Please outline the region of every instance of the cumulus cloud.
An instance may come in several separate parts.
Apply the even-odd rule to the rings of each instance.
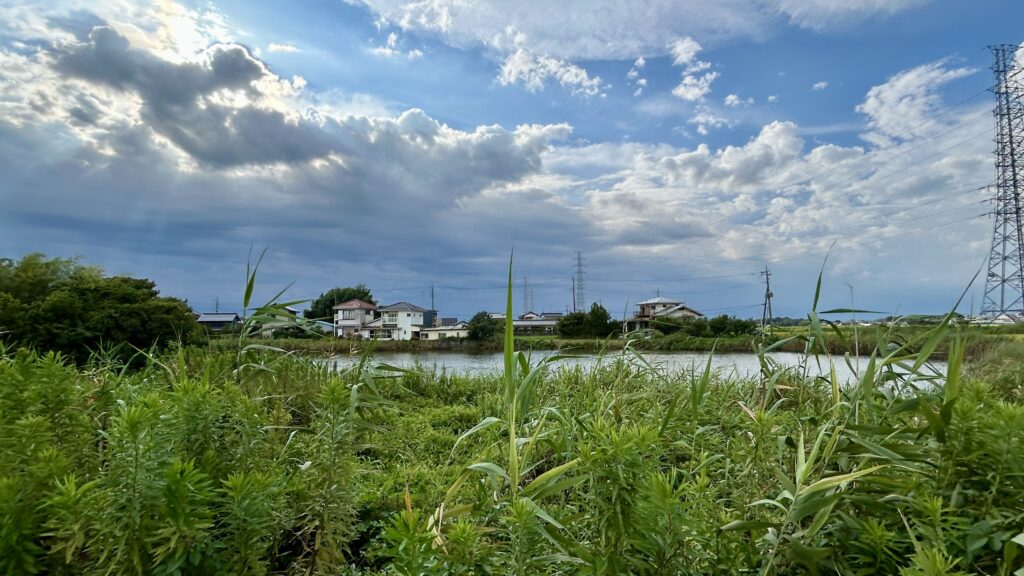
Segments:
[[[268,69],[244,48],[236,45],[213,46],[202,61],[178,64],[172,63],[130,46],[128,40],[108,26],[99,26],[91,31],[87,41],[58,46],[54,49],[55,69],[68,76],[138,96],[142,102],[141,116],[153,130],[169,140],[198,161],[220,166],[304,161],[324,156],[331,151],[330,138],[318,124],[307,118],[262,105],[262,94],[256,86],[259,81],[274,80]],[[247,105],[235,106],[226,102],[234,97],[245,101]]]
[[[827,81],[821,81],[814,83],[811,87],[811,91],[819,91],[823,90],[827,88],[829,84]]]
[[[674,40],[670,47],[670,52],[673,58],[673,66],[683,67],[683,77],[681,82],[673,89],[672,94],[678,98],[687,101],[694,102],[702,100],[711,90],[711,85],[718,76],[718,72],[706,70],[711,66],[710,62],[701,60],[697,57],[702,49],[701,45],[691,37],[684,37]]]
[[[751,97],[744,99],[735,94],[730,94],[725,97],[723,103],[728,107],[732,107],[732,108],[744,106],[749,106],[754,104],[754,99]],[[768,101],[774,101],[770,96]]]
[[[606,88],[600,77],[591,75],[583,68],[567,61],[535,53],[528,46],[526,37],[523,33],[510,29],[505,32],[515,47],[514,51],[507,56],[501,66],[497,81],[503,86],[522,84],[529,92],[540,92],[548,82],[555,82],[568,89],[574,94],[589,96],[596,96]]]
[[[904,71],[890,78],[885,83],[871,88],[864,102],[856,107],[857,111],[867,116],[869,131],[862,136],[875,145],[886,145],[894,141],[907,140],[933,133],[943,125],[939,120],[942,103],[938,91],[941,86],[960,78],[973,74],[975,70],[962,67],[953,67],[948,60],[942,60]]]

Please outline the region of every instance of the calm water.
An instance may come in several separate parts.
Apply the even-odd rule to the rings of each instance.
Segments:
[[[381,352],[374,355],[375,362],[406,368],[420,367],[429,370],[476,374],[498,373],[503,369],[502,353],[471,354],[456,352]],[[703,370],[709,354],[701,352],[681,352],[669,353],[649,352],[643,354],[648,362],[667,372],[683,370]],[[757,375],[760,369],[757,357],[751,353],[716,353],[712,360],[712,368],[726,376],[749,377]],[[556,368],[577,366],[592,367],[601,363],[608,363],[623,355],[619,352],[614,352],[602,357],[587,355],[562,360],[555,364]],[[780,352],[769,355],[778,363],[785,366],[798,366],[803,358],[801,354]],[[832,360],[841,381],[850,381],[855,373],[848,367],[843,357],[833,355]],[[817,363],[811,358],[808,373],[812,375],[828,374],[828,357],[822,356],[820,371]],[[355,362],[352,358],[340,357],[330,361],[340,368]],[[532,357],[532,364],[553,353],[549,351],[535,351]],[[946,366],[944,362],[932,362],[934,368],[945,374]],[[866,364],[866,359],[860,358],[861,370]],[[627,355],[634,362],[638,361],[631,355]]]

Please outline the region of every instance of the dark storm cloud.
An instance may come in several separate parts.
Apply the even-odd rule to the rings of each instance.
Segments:
[[[64,74],[117,89],[137,93],[143,102],[142,117],[152,129],[167,138],[198,161],[215,166],[301,162],[324,156],[332,151],[331,139],[315,124],[305,119],[292,119],[277,111],[256,106],[232,107],[209,101],[208,97],[222,90],[241,90],[258,97],[254,83],[270,74],[265,66],[240,46],[216,46],[211,49],[208,61],[201,63],[172,63],[130,46],[128,40],[109,27],[100,26],[92,29],[85,42],[56,48],[55,68]]]

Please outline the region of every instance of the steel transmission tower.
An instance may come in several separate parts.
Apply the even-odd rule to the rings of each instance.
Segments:
[[[1024,149],[1024,92],[1019,75],[1022,68],[1016,62],[1017,45],[1010,44],[990,46],[994,59],[993,69],[996,82],[992,90],[995,96],[994,114],[996,121],[996,168],[994,228],[982,310],[982,316],[996,316],[1003,313],[1024,317],[1024,232],[1022,226],[1021,178],[1022,160],[1018,156]]]
[[[576,267],[576,277],[574,289],[575,291],[575,303],[574,307],[580,311],[586,311],[584,295],[585,297],[584,286],[584,267],[582,253],[577,250]]]

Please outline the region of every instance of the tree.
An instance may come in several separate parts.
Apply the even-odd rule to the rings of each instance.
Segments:
[[[573,312],[563,316],[558,322],[556,326],[556,330],[561,337],[568,338],[581,338],[587,336],[587,328],[588,315],[583,312]]]
[[[481,342],[493,339],[499,331],[500,323],[496,320],[490,317],[489,312],[482,311],[475,314],[467,324],[468,332],[467,336],[470,341]]]
[[[306,319],[326,320],[331,321],[334,315],[333,307],[348,300],[357,299],[365,301],[372,304],[376,304],[370,289],[362,283],[355,286],[333,288],[322,294],[310,304],[310,308],[305,311],[304,315]]]
[[[174,298],[160,297],[153,281],[127,277],[104,277],[101,269],[79,265],[76,260],[48,259],[40,254],[30,254],[17,263],[6,259],[0,263],[0,335],[14,344],[61,352],[78,362],[84,362],[94,350],[120,348],[119,356],[126,357],[134,355],[136,349],[162,348],[173,342],[192,343],[201,333],[192,311],[184,301]]]
[[[586,319],[586,335],[591,337],[600,338],[605,338],[619,328],[618,323],[614,322],[606,309],[601,305],[597,303],[593,303]]]

